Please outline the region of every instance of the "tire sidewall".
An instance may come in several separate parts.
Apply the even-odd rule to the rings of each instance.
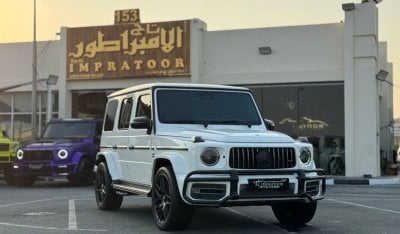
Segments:
[[[152,211],[154,220],[157,226],[162,230],[166,231],[181,230],[187,228],[190,224],[193,215],[194,207],[188,205],[183,202],[181,198],[173,170],[169,167],[161,167],[156,173],[153,179],[153,189],[155,189],[157,181],[160,176],[164,176],[167,178],[170,195],[170,207],[168,217],[162,222],[160,222],[157,213],[155,204],[156,200],[156,194],[153,190],[152,195]]]
[[[112,181],[106,165],[105,162],[101,162],[98,164],[95,182],[95,192],[96,202],[99,209],[104,210],[116,210],[120,208],[123,198],[123,197],[115,193],[115,191],[112,187],[111,182]],[[103,184],[105,192],[104,197],[101,197],[98,190]],[[99,173],[101,173],[104,179],[104,184],[101,183],[98,178]]]

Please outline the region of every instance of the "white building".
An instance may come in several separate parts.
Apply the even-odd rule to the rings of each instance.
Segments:
[[[38,42],[38,80],[47,78],[51,74],[59,76],[56,86],[51,86],[53,93],[53,116],[62,118],[96,116],[102,118],[107,93],[133,85],[154,82],[180,82],[237,85],[252,88],[265,117],[274,121],[277,129],[295,137],[306,136],[315,147],[315,157],[317,164],[331,174],[351,176],[381,176],[381,158],[390,159],[393,148],[393,133],[391,125],[393,121],[393,81],[392,64],[387,61],[387,44],[378,40],[378,10],[373,0],[356,4],[342,4],[345,17],[344,23],[268,28],[264,28],[218,31],[207,31],[205,23],[197,19],[172,22],[119,24],[107,26],[80,28],[62,28],[60,41]],[[0,94],[0,125],[14,138],[23,142],[30,139],[31,85],[27,84],[16,88],[4,90]],[[0,44],[0,87],[8,87],[32,81],[32,43]],[[39,131],[45,123],[47,85],[44,79],[37,86],[39,97],[38,125]],[[387,71],[388,75],[385,81],[378,80],[375,75],[381,70]]]

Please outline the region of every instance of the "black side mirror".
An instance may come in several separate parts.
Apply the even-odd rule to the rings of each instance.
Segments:
[[[274,130],[275,126],[275,124],[272,120],[266,119],[264,119],[264,122],[268,130]]]
[[[151,129],[151,121],[148,117],[144,116],[134,118],[131,122],[130,125],[133,129]]]
[[[135,129],[145,129],[150,127],[151,125],[151,120],[146,116],[141,116],[134,118],[131,122],[131,127]]]

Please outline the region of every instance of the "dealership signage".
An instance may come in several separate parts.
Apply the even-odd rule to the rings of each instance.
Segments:
[[[73,28],[67,29],[67,79],[71,80],[80,79],[132,78],[139,77],[175,76],[190,75],[190,20],[183,21],[164,22],[154,23],[120,23],[115,25],[95,27]],[[125,15],[120,13],[122,18]],[[133,14],[126,14],[126,17]]]

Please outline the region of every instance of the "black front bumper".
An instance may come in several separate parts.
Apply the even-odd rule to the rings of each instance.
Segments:
[[[271,204],[276,202],[287,201],[300,201],[309,202],[322,199],[325,192],[326,183],[325,182],[325,173],[322,169],[304,170],[256,170],[202,171],[193,171],[186,176],[183,187],[183,198],[190,204],[204,206],[222,206],[245,205]],[[295,183],[292,183],[290,187],[282,191],[268,191],[253,193],[246,191],[248,185],[239,183],[241,176],[255,178],[288,178],[295,179]],[[200,194],[197,196],[193,190],[195,183],[197,192],[204,190],[204,196]],[[224,184],[228,186],[221,186]]]

